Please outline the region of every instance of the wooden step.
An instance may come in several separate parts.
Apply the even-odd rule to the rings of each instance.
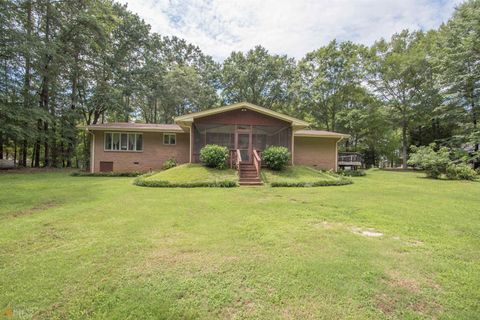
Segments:
[[[258,176],[257,172],[255,171],[241,171],[240,174],[240,176],[245,175],[254,176]]]
[[[238,183],[242,186],[256,186],[263,185],[263,182],[259,181],[241,181]]]
[[[240,181],[262,181],[257,177],[240,177]]]

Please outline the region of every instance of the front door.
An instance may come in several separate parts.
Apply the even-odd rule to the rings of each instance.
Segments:
[[[242,163],[251,163],[252,157],[252,135],[251,131],[238,130],[236,133],[236,149],[240,150],[241,158],[242,156]]]

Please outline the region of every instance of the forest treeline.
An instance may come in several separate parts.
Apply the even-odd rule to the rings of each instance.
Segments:
[[[426,145],[434,142],[466,156],[477,157],[480,140],[478,121],[480,114],[480,0],[470,0],[459,5],[450,20],[434,31],[402,31],[387,39],[380,39],[370,46],[349,42],[333,41],[297,59],[270,53],[260,45],[246,52],[232,52],[221,64],[198,48],[177,37],[167,37],[151,31],[150,26],[125,6],[109,0],[90,0],[64,1],[42,0],[20,1],[0,0],[0,158],[14,159],[21,166],[84,167],[88,160],[88,136],[76,126],[116,121],[135,121],[151,123],[171,123],[175,116],[231,103],[246,101],[307,120],[316,128],[348,133],[352,137],[341,146],[344,150],[361,152],[369,165],[405,163],[410,145]]]

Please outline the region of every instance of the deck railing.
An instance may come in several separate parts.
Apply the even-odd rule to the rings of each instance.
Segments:
[[[338,161],[341,162],[362,162],[362,156],[358,155],[341,155],[338,157]]]

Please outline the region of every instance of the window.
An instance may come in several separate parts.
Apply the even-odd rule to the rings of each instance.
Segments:
[[[106,132],[104,142],[104,149],[107,151],[143,151],[143,134],[139,133],[120,133]]]
[[[163,136],[163,143],[166,145],[175,145],[176,143],[176,134],[166,133],[164,133]]]

